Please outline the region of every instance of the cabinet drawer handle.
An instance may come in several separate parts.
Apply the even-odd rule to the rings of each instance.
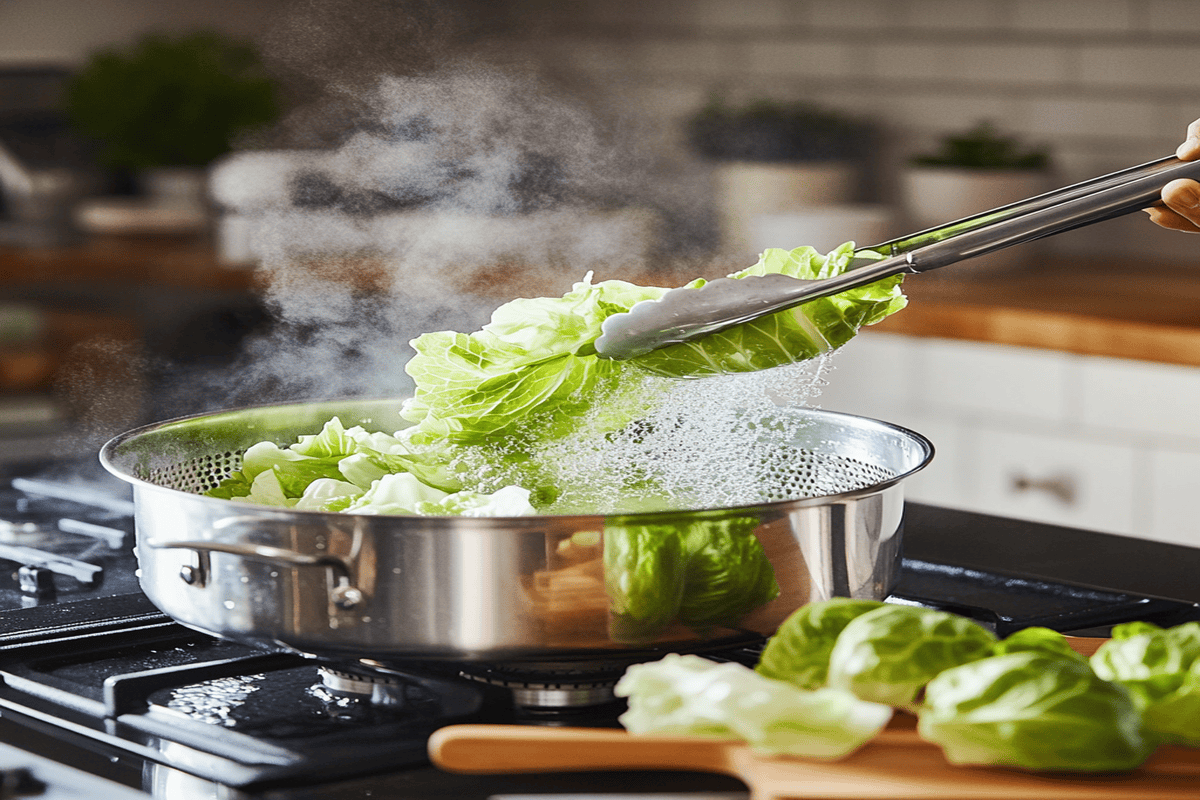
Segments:
[[[1074,505],[1078,495],[1078,490],[1075,479],[1069,475],[1061,475],[1044,478],[1034,478],[1019,474],[1012,476],[1010,483],[1011,489],[1016,493],[1024,493],[1033,492],[1047,494],[1065,505]]]

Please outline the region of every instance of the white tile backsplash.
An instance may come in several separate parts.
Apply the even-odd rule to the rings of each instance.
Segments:
[[[904,25],[915,31],[992,31],[1005,27],[1012,17],[1006,4],[992,0],[910,0],[904,10]]]
[[[1015,27],[1020,30],[1061,35],[1081,36],[1089,34],[1122,32],[1134,29],[1134,5],[1141,0],[1015,0]]]
[[[690,0],[684,19],[689,23],[703,29],[745,31],[776,31],[781,27],[796,22],[799,12],[797,4],[788,0],[757,0],[751,3],[731,2],[724,0]]]
[[[1197,49],[1194,44],[1182,45],[1163,44],[1149,45],[1109,45],[1084,47],[1080,49],[1080,79],[1083,85],[1143,89],[1150,86],[1157,90],[1194,90],[1196,86],[1196,70]]]
[[[1061,47],[1042,45],[998,44],[971,44],[958,49],[954,63],[945,66],[952,68],[956,80],[990,84],[1004,84],[1035,87],[1064,84],[1073,74],[1074,53]]]
[[[1135,7],[1136,20],[1148,31],[1163,34],[1193,34],[1200,33],[1200,4],[1193,0],[1144,0]]]
[[[902,4],[883,2],[879,0],[840,0],[836,3],[825,0],[817,0],[810,3],[809,18],[813,26],[818,29],[835,29],[861,31],[887,29],[898,24]]]
[[[527,56],[602,92],[625,92],[630,86],[676,84],[688,95],[704,98],[717,93],[734,102],[764,98],[808,100],[870,117],[882,127],[883,153],[868,201],[893,202],[906,156],[952,132],[961,132],[982,119],[992,119],[1008,132],[1049,148],[1066,183],[1137,164],[1175,150],[1189,122],[1200,117],[1200,96],[1193,66],[1200,49],[1200,0],[739,0],[641,0],[637,3],[578,0],[569,4],[528,3],[539,24],[518,45]],[[1200,265],[1193,241],[1150,235],[1151,226],[1142,220],[1129,234],[1100,236],[1111,254]],[[694,109],[681,102],[637,109],[677,128]],[[1096,251],[1096,237],[1076,236],[1052,243],[1054,251],[1082,255]],[[546,45],[534,30],[555,30],[570,38],[575,49]]]
[[[774,41],[753,42],[746,45],[744,66],[752,72],[795,77],[835,77],[842,78],[860,76],[866,73],[868,66],[852,46],[838,42],[828,42],[814,39],[784,42]]]
[[[1064,92],[1051,96],[1034,98],[1027,101],[1026,131],[1037,136],[1053,137],[1072,136],[1083,137],[1094,136],[1107,137],[1110,141],[1117,138],[1144,139],[1157,133],[1153,123],[1159,109],[1154,99],[1106,99],[1102,97],[1080,97],[1076,92]],[[1186,130],[1179,132],[1179,141],[1183,140]],[[1200,117],[1200,102],[1196,111]]]

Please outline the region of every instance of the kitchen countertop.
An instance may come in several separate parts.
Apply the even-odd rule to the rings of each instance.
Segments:
[[[38,247],[0,246],[0,287],[27,284],[132,283],[186,288],[239,291],[249,289],[253,284],[253,270],[227,267],[221,264],[207,235],[90,236],[73,245]]]
[[[904,552],[906,557],[1025,577],[1200,605],[1200,549],[1167,543],[910,502],[906,502]]]
[[[1200,366],[1200,263],[1192,267],[1160,263],[1094,262],[1049,259],[1006,274],[972,273],[967,264],[942,273],[935,272],[908,277],[903,288],[910,299],[908,308],[876,325],[872,330],[905,335],[948,338],[1047,349],[1080,354]]]
[[[1087,261],[1041,256],[1036,261],[1017,271],[990,274],[972,269],[969,262],[947,270],[908,277],[904,285],[910,306],[872,328],[880,332],[976,341],[1200,367],[1200,261],[1195,265],[1117,261]],[[208,236],[166,237],[93,236],[74,246],[53,248],[0,247],[0,286],[27,283],[129,282],[183,288],[252,292],[271,279],[251,268],[229,268],[219,264]],[[486,284],[472,288],[501,302],[512,297],[553,291],[543,282],[523,281],[512,272],[488,269]],[[319,259],[311,265],[314,272],[353,276],[367,287],[387,286],[372,258],[360,255],[336,259],[331,266]],[[691,264],[674,266],[645,277],[625,273],[597,274],[597,280],[615,277],[656,285],[672,285],[699,275],[719,276],[724,270]],[[578,278],[564,278],[563,288]],[[347,258],[354,262],[354,269],[347,269]]]

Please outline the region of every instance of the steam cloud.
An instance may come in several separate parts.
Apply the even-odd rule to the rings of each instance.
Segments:
[[[226,213],[225,224],[240,224],[249,230],[274,324],[270,332],[250,338],[238,363],[209,382],[202,394],[217,407],[280,400],[405,394],[411,387],[402,366],[411,354],[408,341],[427,330],[477,329],[497,305],[514,297],[560,294],[591,269],[602,278],[645,274],[660,233],[660,219],[633,150],[608,138],[597,117],[580,101],[558,94],[538,76],[479,63],[460,63],[415,75],[384,75],[362,89],[361,82],[335,83],[325,106],[344,114],[336,142],[328,147],[238,153],[213,172],[213,195]],[[301,110],[299,117],[328,124],[328,116]],[[195,385],[182,394],[195,398]]]

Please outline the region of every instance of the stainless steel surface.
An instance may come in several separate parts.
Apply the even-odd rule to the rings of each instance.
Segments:
[[[778,413],[802,417],[801,434],[778,449],[779,458],[763,469],[762,502],[753,506],[633,514],[488,518],[353,515],[270,508],[201,495],[239,465],[239,453],[261,439],[289,445],[336,415],[346,424],[391,432],[401,427],[398,400],[309,403],[261,407],[174,420],[129,432],[107,443],[100,456],[107,469],[133,484],[141,587],[161,610],[184,624],[227,638],[310,653],[386,660],[410,657],[507,661],[590,658],[669,649],[718,647],[771,633],[785,617],[803,604],[835,595],[880,598],[888,594],[900,566],[903,481],[930,461],[933,448],[923,436],[882,422],[813,409],[780,409]],[[697,632],[676,621],[649,637],[629,641],[613,630],[603,568],[605,539],[635,525],[694,525],[749,517],[758,522],[754,533],[769,560],[781,591],[777,598],[728,626]],[[811,497],[812,487],[828,484],[827,475],[843,488],[837,493]]]
[[[629,359],[671,344],[689,341],[773,313],[903,273],[919,273],[1137,211],[1157,203],[1163,186],[1177,178],[1200,178],[1200,162],[1185,162],[1169,157],[1081,183],[859,251],[869,256],[884,255],[884,259],[864,258],[843,274],[824,280],[802,280],[779,275],[714,280],[699,288],[680,288],[669,291],[659,299],[639,302],[627,313],[613,315],[603,322],[603,334],[595,343],[597,353],[606,358]]]

